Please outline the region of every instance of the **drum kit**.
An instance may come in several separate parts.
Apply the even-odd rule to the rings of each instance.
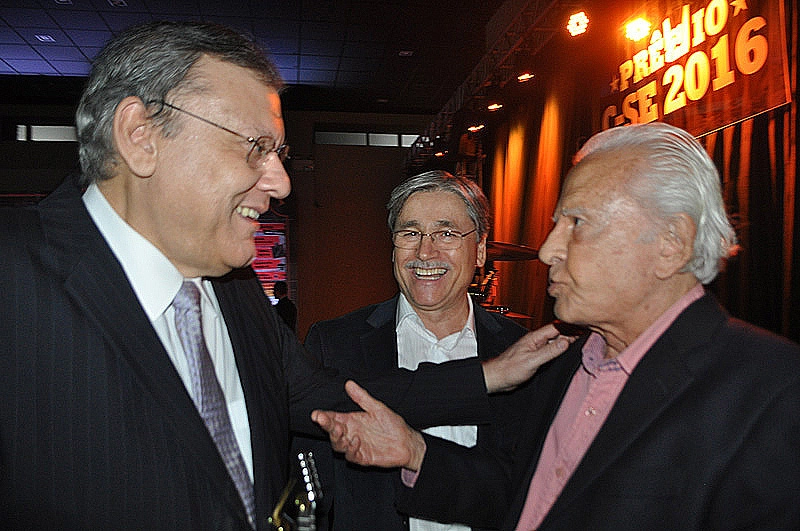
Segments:
[[[497,271],[490,268],[484,276],[476,275],[476,278],[468,290],[475,300],[490,312],[502,314],[507,317],[524,322],[531,321],[531,317],[521,313],[513,312],[507,306],[498,306],[493,304],[492,288],[496,286],[497,280]],[[533,260],[538,258],[538,250],[526,246],[502,242],[491,241],[487,243],[487,262],[504,261],[516,261]]]

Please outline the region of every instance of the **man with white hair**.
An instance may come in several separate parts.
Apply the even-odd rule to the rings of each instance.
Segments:
[[[348,390],[367,413],[346,415],[315,411],[314,418],[329,431],[334,445],[353,461],[406,467],[400,509],[446,520],[454,518],[504,530],[595,529],[800,529],[800,419],[800,348],[794,343],[730,317],[705,289],[737,243],[724,209],[718,173],[703,147],[687,132],[660,122],[608,130],[593,136],[577,154],[576,163],[566,178],[554,217],[555,225],[538,254],[550,268],[548,292],[555,300],[554,314],[565,321],[587,327],[590,332],[574,343],[564,355],[542,367],[526,390],[530,407],[518,425],[517,447],[509,454],[459,447],[409,429],[398,417],[351,383]]]

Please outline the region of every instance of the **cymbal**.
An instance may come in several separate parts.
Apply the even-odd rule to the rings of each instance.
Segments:
[[[538,251],[530,247],[515,244],[492,241],[487,242],[487,260],[492,261],[509,261],[532,260],[538,258]]]

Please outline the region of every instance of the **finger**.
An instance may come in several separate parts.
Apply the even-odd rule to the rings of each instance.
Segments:
[[[333,420],[331,416],[328,412],[321,410],[313,410],[311,414],[311,419],[324,430],[328,432],[332,426]]]
[[[344,386],[348,395],[357,405],[367,412],[371,412],[383,406],[383,403],[374,398],[363,388],[354,381],[349,379]]]
[[[548,324],[540,328],[530,332],[523,336],[525,342],[532,345],[534,348],[538,348],[559,336],[559,332],[553,324]]]
[[[537,350],[538,357],[542,364],[555,358],[567,350],[571,342],[570,340],[562,336],[558,336],[555,340],[548,342]]]

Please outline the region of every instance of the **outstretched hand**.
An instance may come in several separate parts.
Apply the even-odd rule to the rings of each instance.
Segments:
[[[348,381],[345,385],[346,391],[352,400],[364,410],[347,413],[321,410],[314,410],[311,415],[313,421],[328,433],[334,451],[342,452],[348,461],[364,466],[401,467],[414,471],[419,470],[425,453],[425,443],[421,434],[407,425],[404,419],[381,402],[375,399],[365,390],[353,381]]]
[[[539,367],[564,352],[575,338],[561,335],[553,324],[549,324],[534,331],[528,333],[498,356],[482,363],[487,390],[492,393],[512,390],[532,377]]]

